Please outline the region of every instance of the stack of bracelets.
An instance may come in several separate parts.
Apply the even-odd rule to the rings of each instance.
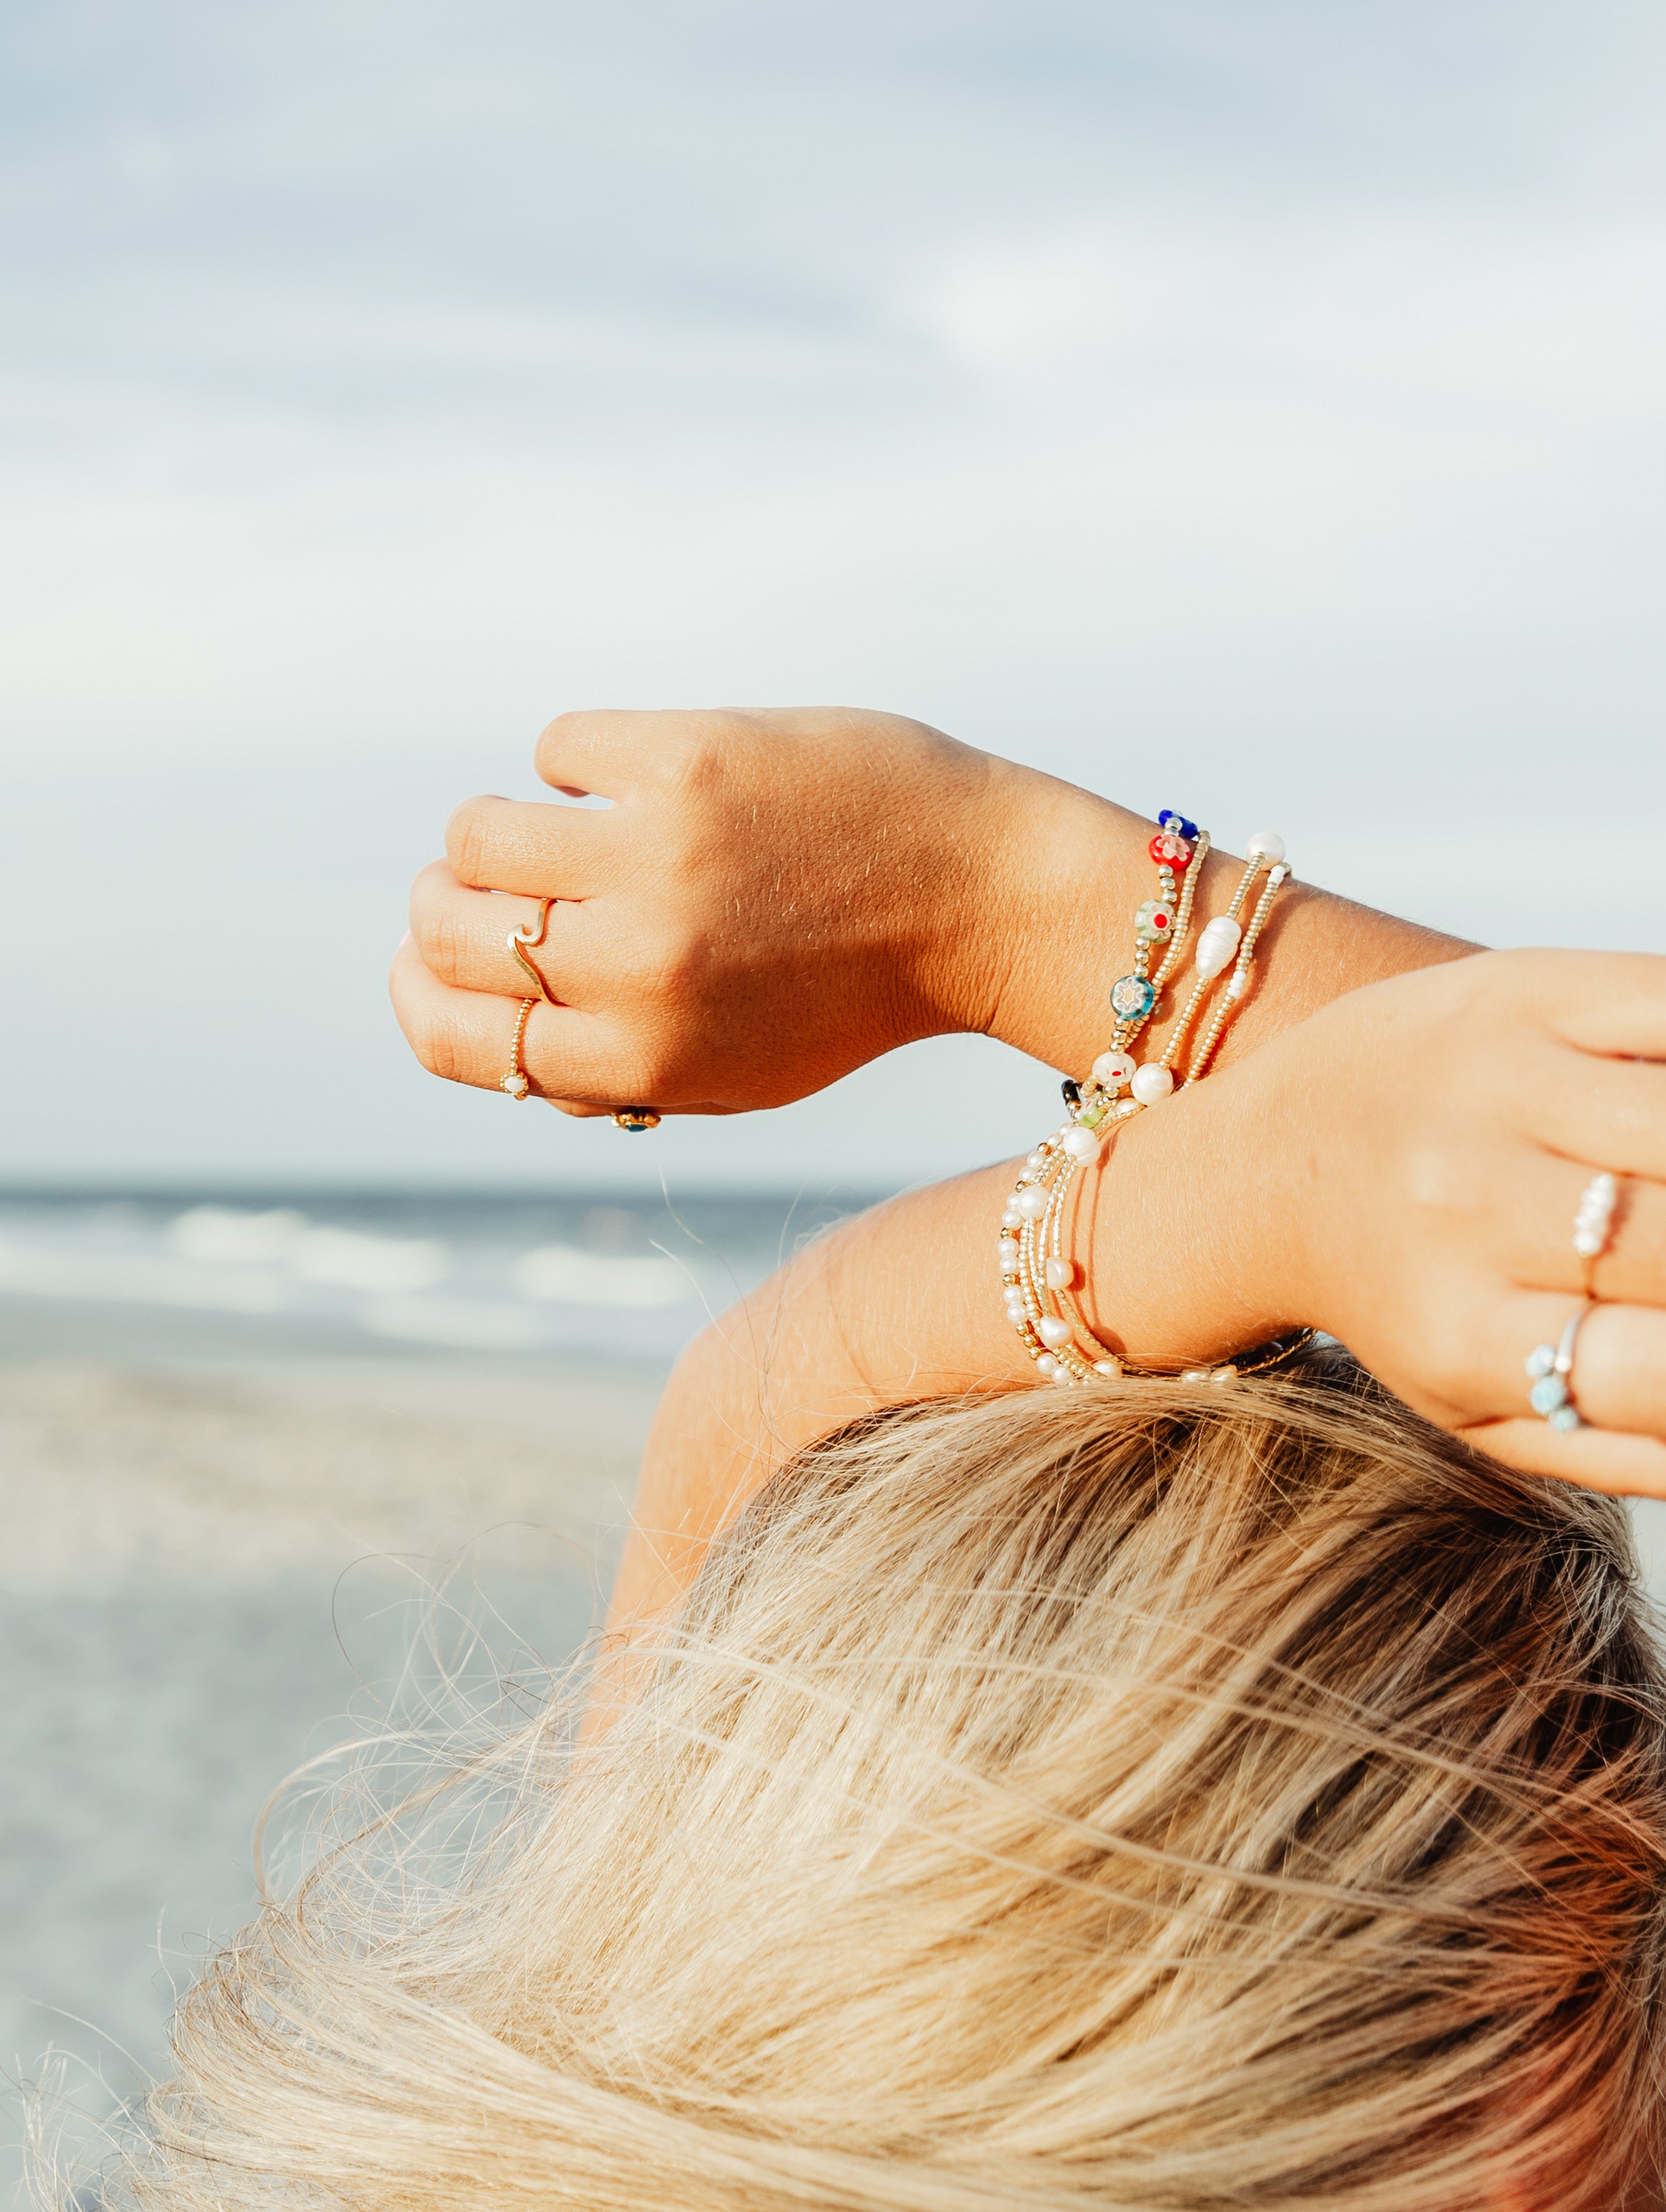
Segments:
[[[1113,1035],[1086,1080],[1063,1083],[1068,1118],[1028,1155],[1003,1216],[999,1259],[1006,1312],[1042,1379],[1062,1385],[1116,1378],[1131,1370],[1089,1329],[1077,1299],[1081,1271],[1062,1249],[1069,1197],[1078,1170],[1100,1158],[1106,1142],[1121,1123],[1207,1073],[1227,1024],[1247,993],[1256,947],[1278,892],[1290,875],[1281,837],[1260,832],[1247,844],[1248,861],[1226,911],[1205,924],[1196,943],[1196,980],[1160,1057],[1138,1065],[1132,1050],[1182,960],[1209,836],[1184,817],[1165,810],[1148,848],[1157,869],[1158,895],[1142,902],[1135,915],[1136,950],[1132,968],[1111,988]],[[1221,1382],[1272,1365],[1312,1338],[1305,1330],[1223,1366],[1184,1370],[1181,1380]],[[1182,1076],[1177,1076],[1184,1050],[1211,995],[1217,1000]],[[1266,878],[1245,921],[1241,918],[1263,874]],[[1216,981],[1230,969],[1224,988],[1215,994]]]

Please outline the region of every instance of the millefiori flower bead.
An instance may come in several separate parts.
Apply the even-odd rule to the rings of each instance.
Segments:
[[[1156,993],[1147,978],[1131,974],[1122,976],[1113,984],[1110,994],[1110,1004],[1114,1013],[1121,1019],[1143,1021],[1155,1005]]]
[[[1120,1051],[1107,1051],[1099,1055],[1093,1064],[1093,1077],[1103,1089],[1113,1095],[1128,1085],[1135,1071],[1136,1064],[1130,1054]]]

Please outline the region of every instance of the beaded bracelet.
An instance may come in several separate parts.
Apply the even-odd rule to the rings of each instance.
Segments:
[[[1127,1048],[1148,1023],[1183,948],[1208,837],[1183,817],[1165,811],[1148,849],[1160,871],[1160,898],[1142,902],[1136,913],[1134,969],[1114,983],[1110,999],[1117,1021],[1111,1047],[1097,1059],[1088,1081],[1064,1083],[1068,1119],[1028,1156],[1003,1212],[998,1251],[1007,1314],[1043,1379],[1066,1384],[1113,1378],[1130,1370],[1090,1329],[1076,1297],[1081,1272],[1061,1248],[1068,1198],[1079,1169],[1102,1156],[1102,1142],[1124,1121],[1171,1093],[1184,1040],[1218,977],[1231,965],[1231,977],[1183,1080],[1191,1083],[1206,1074],[1228,1021],[1247,994],[1256,949],[1277,893],[1290,875],[1282,839],[1264,831],[1251,840],[1247,864],[1226,913],[1207,924],[1198,942],[1196,981],[1160,1059],[1136,1067]],[[1184,1370],[1182,1379],[1224,1381],[1272,1364],[1312,1338],[1307,1330],[1219,1367]],[[1246,927],[1238,919],[1263,869],[1267,878]],[[1168,950],[1155,977],[1148,973],[1150,946],[1166,939]],[[1186,885],[1178,906],[1172,896],[1176,877],[1184,872]]]

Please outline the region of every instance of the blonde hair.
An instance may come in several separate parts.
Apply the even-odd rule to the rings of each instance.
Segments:
[[[209,1963],[173,2023],[174,2077],[151,2096],[142,2142],[105,2182],[106,2202],[203,2212],[308,2205],[390,2212],[581,2207],[591,2212],[1081,2212],[1475,2211],[1487,2204],[1614,2205],[1657,2170],[1666,1848],[1666,1696],[1619,1506],[1511,1474],[1444,1439],[1354,1378],[1215,1389],[1153,1382],[918,1407],[827,1441],[784,1471],[714,1551],[638,1692],[594,1747],[574,1751],[566,1698],[441,1762],[373,1820],[355,1810],[293,1890]]]

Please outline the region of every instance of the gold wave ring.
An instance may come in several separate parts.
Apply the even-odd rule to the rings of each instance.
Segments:
[[[523,925],[510,934],[506,940],[508,947],[524,971],[536,985],[542,998],[551,1006],[559,1006],[562,1004],[550,990],[547,981],[530,956],[530,948],[541,947],[544,942],[549,910],[555,902],[552,896],[539,899],[536,923]]]

